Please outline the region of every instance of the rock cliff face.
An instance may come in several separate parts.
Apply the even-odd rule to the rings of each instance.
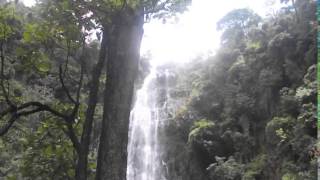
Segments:
[[[275,19],[266,21],[253,31],[263,36],[253,39],[249,37],[244,41],[245,46],[240,47],[228,45],[223,46],[216,55],[205,60],[197,60],[184,67],[177,66],[168,70],[173,75],[162,82],[167,82],[163,89],[165,96],[167,109],[164,110],[165,117],[159,133],[162,146],[162,157],[168,180],[259,180],[316,179],[316,158],[314,154],[316,146],[317,130],[316,98],[317,94],[316,69],[316,35],[315,16],[300,15],[300,22],[296,22],[293,13],[279,13]],[[310,15],[315,10],[313,1],[306,1],[309,9]]]

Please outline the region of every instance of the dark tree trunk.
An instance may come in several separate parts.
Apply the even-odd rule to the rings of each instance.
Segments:
[[[127,9],[114,19],[115,26],[110,37],[110,46],[108,54],[107,73],[107,77],[104,101],[104,110],[98,157],[97,171],[96,180],[126,180],[127,152],[129,119],[129,118],[133,93],[134,82],[138,69],[140,45],[143,33],[143,14],[141,13],[137,14]]]
[[[108,39],[107,41],[108,35],[107,30],[105,27],[102,39],[101,46],[99,54],[99,59],[92,72],[92,77],[90,85],[90,89],[88,101],[88,107],[86,113],[85,121],[83,126],[83,130],[82,134],[81,139],[80,151],[78,155],[78,160],[76,170],[76,180],[86,180],[87,178],[87,168],[89,148],[93,122],[94,118],[94,114],[97,102],[98,102],[99,82],[100,76],[105,63],[106,59],[108,44]]]

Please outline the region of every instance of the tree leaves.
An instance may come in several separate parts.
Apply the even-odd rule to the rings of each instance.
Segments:
[[[50,71],[51,64],[47,61],[42,61],[44,60],[41,61],[38,63],[36,65],[37,70],[41,73],[46,73]]]
[[[243,29],[255,24],[257,24],[260,20],[261,22],[261,17],[259,16],[251,10],[249,9],[243,8],[245,9],[237,9],[230,12],[223,17],[217,24],[217,29],[220,30],[231,29],[235,28],[239,28]]]
[[[26,43],[39,43],[43,42],[48,38],[49,38],[48,28],[46,28],[44,24],[33,23],[29,23],[25,25],[25,30],[23,34],[23,41]]]
[[[25,69],[23,70],[26,71],[30,71],[33,69],[34,69],[39,73],[44,75],[50,71],[51,67],[51,62],[50,62],[48,57],[44,52],[40,51],[35,51],[21,48],[17,48],[16,53],[17,51],[17,55],[21,58],[21,62]]]
[[[252,10],[244,8],[245,9],[237,9],[232,11],[225,15],[222,19],[217,22],[217,30],[222,30],[224,31],[221,38],[221,42],[224,43],[229,42],[227,43],[231,44],[236,47],[239,47],[239,43],[241,46],[241,41],[242,41],[246,38],[247,38],[250,28],[259,25],[257,24],[261,21],[261,17],[252,11]]]
[[[20,26],[20,21],[18,17],[15,13],[14,8],[10,7],[0,7],[0,40],[7,40],[13,36],[18,33]]]

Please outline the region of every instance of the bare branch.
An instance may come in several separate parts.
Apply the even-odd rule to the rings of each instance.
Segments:
[[[41,111],[46,111],[51,113],[57,116],[66,120],[69,116],[63,114],[55,110],[49,106],[41,103],[40,102],[32,101],[33,102],[28,102],[21,105],[22,106],[17,107],[17,110],[21,110],[25,108],[33,106],[41,109]]]
[[[71,123],[67,123],[66,126],[67,124],[67,131],[66,129],[62,129],[64,132],[70,139],[73,145],[73,146],[77,152],[77,153],[81,153],[80,152],[81,145],[75,133]]]
[[[16,115],[12,116],[6,125],[0,128],[0,136],[2,136],[7,133],[10,128],[11,128],[13,124],[17,119]]]
[[[62,86],[62,87],[70,101],[74,104],[76,104],[76,102],[71,95],[68,89],[65,85],[63,77],[63,72],[62,67],[60,64],[59,71],[59,76],[60,82]]]
[[[70,40],[66,40],[67,42],[67,53],[65,65],[64,71],[62,77],[64,78],[65,77],[68,70],[68,67],[70,55]]]
[[[70,123],[70,119],[69,116],[63,114],[53,109],[49,106],[41,103],[39,102],[27,102],[18,107],[14,106],[7,109],[0,113],[0,119],[7,115],[11,114],[11,116],[8,122],[4,126],[0,128],[0,136],[2,136],[7,133],[17,119],[18,119],[22,116],[27,116],[35,113],[40,112],[46,111],[51,113],[56,116],[62,118],[66,123]],[[36,109],[27,110],[30,108],[34,108]]]

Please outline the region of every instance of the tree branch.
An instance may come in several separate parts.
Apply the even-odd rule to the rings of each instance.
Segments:
[[[8,122],[4,126],[0,128],[0,136],[2,136],[7,133],[17,119],[18,119],[22,116],[26,116],[39,112],[45,111],[49,112],[58,117],[62,118],[66,123],[70,123],[69,116],[63,114],[51,108],[50,106],[43,104],[42,103],[33,101],[34,102],[28,102],[21,105],[17,107],[15,106],[11,106],[7,109],[1,112],[0,113],[0,119],[9,114],[11,114],[11,116]],[[36,109],[28,110],[26,109],[30,108],[33,107]]]
[[[62,87],[66,94],[69,100],[74,104],[76,104],[76,102],[71,95],[68,89],[65,85],[63,78],[63,74],[62,65],[60,65],[59,70],[59,76],[60,82],[62,86]]]
[[[80,150],[81,146],[81,145],[75,133],[71,123],[67,123],[66,126],[67,124],[67,129],[68,130],[64,129],[63,130],[65,133],[70,139],[73,145],[73,146],[79,155],[81,148]]]
[[[70,116],[60,113],[60,112],[55,110],[49,106],[41,103],[40,102],[33,101],[25,103],[18,107],[17,106],[17,110],[21,110],[25,108],[27,108],[33,106],[37,107],[43,111],[46,111],[51,113],[57,116],[66,120]]]
[[[13,116],[12,116],[6,125],[0,128],[0,136],[2,136],[7,133],[10,128],[11,128],[13,124],[17,119],[17,117]]]

